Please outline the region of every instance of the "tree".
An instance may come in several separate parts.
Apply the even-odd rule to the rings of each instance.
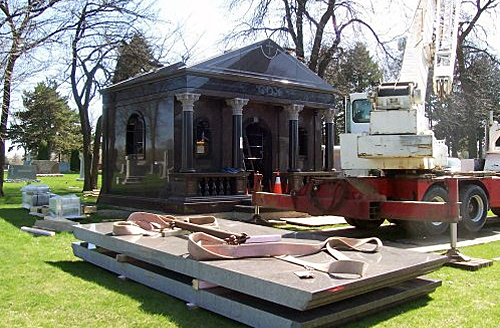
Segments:
[[[428,115],[434,126],[433,128],[438,138],[445,138],[453,156],[458,156],[459,151],[466,152],[470,158],[475,158],[481,155],[481,145],[485,136],[484,128],[487,123],[488,111],[498,106],[498,96],[494,86],[498,84],[498,71],[500,62],[495,56],[491,54],[485,39],[486,35],[482,35],[486,28],[481,25],[481,17],[498,10],[500,0],[474,0],[472,1],[462,1],[462,14],[457,41],[457,56],[453,92],[448,99],[439,101],[432,96],[427,109]]]
[[[465,55],[465,61],[466,65],[465,76],[459,76],[459,83],[455,84],[453,93],[447,99],[441,100],[432,97],[429,115],[434,124],[433,130],[438,138],[445,139],[448,146],[451,150],[452,156],[457,157],[459,152],[467,151],[469,157],[477,157],[482,149],[481,145],[485,136],[484,132],[487,124],[490,110],[495,113],[495,117],[499,117],[500,111],[499,105],[500,101],[500,66],[490,55],[468,51]]]
[[[144,35],[136,33],[129,42],[123,41],[123,44],[118,47],[118,58],[115,70],[114,71],[112,82],[115,83],[122,81],[135,76],[138,74],[143,73],[162,66],[156,58],[154,57],[153,52]]]
[[[11,126],[8,132],[8,137],[13,143],[23,147],[29,152],[39,154],[40,159],[48,159],[52,153],[68,155],[74,149],[79,149],[81,145],[81,138],[78,129],[79,118],[76,112],[70,109],[67,98],[60,95],[57,91],[57,84],[53,81],[39,82],[33,91],[25,91],[23,95],[23,104],[26,109],[15,113],[13,115],[17,122]]]
[[[351,48],[340,54],[338,59],[331,62],[328,67],[325,73],[324,79],[331,84],[336,86],[341,95],[345,97],[354,92],[366,92],[370,86],[382,80],[383,74],[377,63],[373,59],[367,49],[365,44],[358,42]],[[344,114],[343,97],[336,97],[335,106],[338,110],[339,114],[336,118],[335,122],[336,130],[336,138],[338,139],[339,134],[344,132]]]
[[[92,178],[92,172],[98,172],[92,168],[92,131],[90,119],[89,108],[97,90],[110,82],[115,60],[114,54],[123,41],[131,38],[136,32],[134,25],[140,21],[145,20],[148,16],[140,0],[87,0],[76,3],[76,8],[71,8],[70,12],[75,22],[75,27],[72,31],[72,36],[70,41],[71,57],[69,78],[71,83],[73,98],[77,106],[79,114],[83,139],[84,182],[83,190],[91,190],[96,187],[92,182],[98,179]]]
[[[468,72],[467,52],[476,52],[481,53],[488,57],[492,60],[498,62],[488,51],[488,49],[474,46],[478,40],[478,31],[483,30],[479,22],[480,18],[488,13],[498,9],[500,0],[474,0],[472,1],[463,1],[464,19],[461,24],[458,35],[457,48],[457,67],[456,71],[457,79],[463,92],[464,100],[468,108],[466,113],[467,119],[466,132],[468,155],[472,158],[478,157],[478,142],[481,136],[479,131],[473,122],[483,110],[482,106],[478,106],[474,98],[477,92],[475,92],[473,79],[470,72]],[[476,42],[472,42],[475,37]]]
[[[0,13],[3,17],[0,18],[0,32],[2,44],[8,48],[2,60],[3,78],[2,111],[0,122],[0,168],[3,168],[5,164],[5,143],[7,132],[7,124],[9,116],[12,84],[15,75],[14,71],[17,60],[48,41],[50,41],[61,32],[65,30],[67,26],[56,13],[56,6],[63,0],[43,0],[33,1],[29,0],[25,1],[19,0],[2,0],[0,3]],[[0,196],[4,197],[3,188],[3,175],[0,175]]]
[[[358,92],[366,92],[370,86],[382,80],[383,75],[378,63],[374,61],[364,43],[356,42],[354,46],[339,55],[339,59],[330,63],[325,73],[325,80],[336,86],[339,91],[346,97],[349,93]]]
[[[362,27],[371,33],[384,50],[386,49],[371,26],[361,18],[361,2],[353,0],[326,0],[322,1],[304,0],[261,0],[257,1],[249,0],[244,1],[238,0],[231,0],[230,9],[236,8],[245,3],[250,3],[250,17],[240,26],[244,27],[229,37],[250,36],[260,32],[265,32],[271,35],[276,35],[284,41],[291,40],[296,57],[307,63],[308,67],[322,78],[331,61],[341,52],[341,43],[347,30],[352,27]]]

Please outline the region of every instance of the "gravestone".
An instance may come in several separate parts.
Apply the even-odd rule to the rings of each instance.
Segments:
[[[70,172],[70,163],[66,162],[59,162],[59,169],[61,173],[66,173]]]
[[[31,159],[31,155],[29,152],[25,154],[24,165],[31,165],[32,157]]]
[[[85,165],[84,161],[83,154],[80,153],[79,160],[80,158],[80,165],[79,178],[76,179],[79,181],[84,181],[85,177]]]
[[[30,165],[9,165],[8,170],[7,180],[16,181],[30,181],[37,180],[37,170],[36,166]]]
[[[43,160],[33,160],[31,165],[35,165],[37,168],[37,174],[60,174],[59,164],[57,161]]]

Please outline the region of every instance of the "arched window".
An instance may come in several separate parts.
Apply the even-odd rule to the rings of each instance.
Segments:
[[[298,132],[299,153],[299,156],[307,157],[308,155],[308,133],[306,129],[302,127],[299,127]]]
[[[207,156],[210,154],[211,134],[209,124],[207,120],[198,120],[195,126],[195,155],[200,156]]]
[[[143,117],[137,113],[133,113],[129,118],[127,123],[126,132],[126,155],[133,156],[138,159],[144,159],[145,155],[145,126]]]

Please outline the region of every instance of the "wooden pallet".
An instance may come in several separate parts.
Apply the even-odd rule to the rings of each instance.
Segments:
[[[447,266],[464,269],[470,271],[476,271],[482,268],[492,266],[493,264],[493,260],[475,258],[471,258],[467,261],[451,261],[445,264]]]
[[[47,216],[49,213],[49,209],[48,205],[44,205],[42,206],[32,206],[31,205],[29,214],[34,216],[43,217]]]
[[[100,193],[100,189],[95,189],[91,191],[84,191],[83,194],[84,197],[99,197]]]

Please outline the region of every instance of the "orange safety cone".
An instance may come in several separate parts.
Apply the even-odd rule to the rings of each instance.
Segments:
[[[280,171],[276,172],[276,177],[274,186],[273,191],[273,193],[282,194],[281,180],[280,179],[279,172]]]

